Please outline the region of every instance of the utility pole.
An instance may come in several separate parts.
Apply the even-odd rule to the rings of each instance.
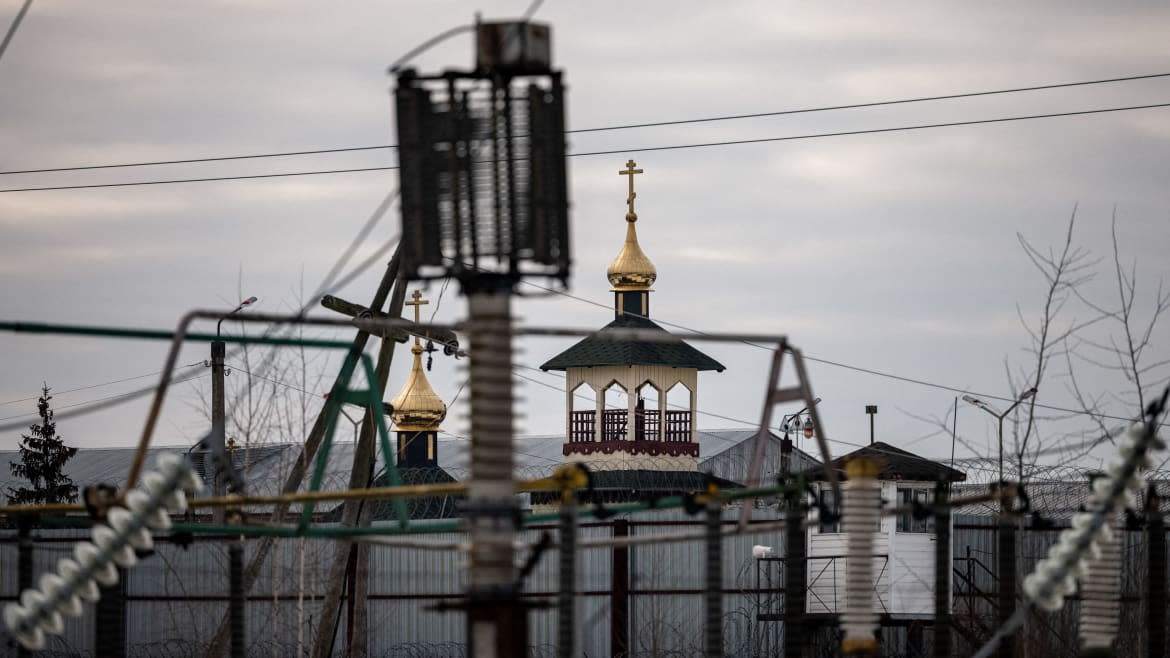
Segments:
[[[212,397],[212,428],[210,443],[207,447],[214,460],[218,460],[217,455],[226,454],[225,437],[225,365],[226,345],[223,341],[217,340],[211,343]],[[225,466],[217,463],[213,473],[213,496],[223,497],[227,491],[227,481],[225,468],[231,468],[230,464]],[[223,525],[225,518],[225,508],[217,505],[213,510],[213,524]]]
[[[471,477],[468,488],[469,537],[471,546],[469,575],[470,593],[468,616],[468,636],[472,657],[525,655],[527,649],[527,615],[519,606],[519,586],[513,551],[519,508],[515,497],[513,439],[512,344],[510,305],[511,289],[504,290],[477,290],[469,294],[469,339],[471,356],[469,370],[471,402]]]
[[[225,371],[226,343],[219,339],[223,320],[257,301],[257,297],[249,297],[217,321],[217,339],[211,343],[212,395],[212,430],[208,447],[213,459],[213,496],[224,497],[228,492],[228,482],[234,480],[234,464],[225,444],[226,426],[225,395]],[[242,537],[238,540],[230,540],[228,546],[229,568],[229,620],[232,658],[244,658],[246,651],[244,599],[244,571]],[[228,517],[226,508],[216,506],[213,513],[213,522],[217,525],[223,525]],[[240,520],[234,512],[231,516],[234,525]],[[243,492],[232,490],[236,495]]]
[[[395,92],[401,188],[403,276],[411,281],[455,277],[468,299],[469,375],[471,433],[469,496],[464,508],[470,540],[468,591],[465,604],[469,653],[473,658],[510,657],[527,653],[527,619],[513,547],[520,519],[514,479],[511,297],[515,283],[526,277],[547,277],[567,284],[570,266],[567,181],[565,165],[563,90],[560,73],[551,67],[551,33],[547,25],[524,22],[476,23],[476,68],[423,76],[413,69],[399,70]]]
[[[875,438],[875,416],[878,411],[877,405],[866,405],[865,412],[869,415],[870,433],[870,440],[868,444],[873,445]]]

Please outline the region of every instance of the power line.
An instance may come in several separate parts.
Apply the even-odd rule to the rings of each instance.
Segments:
[[[135,391],[88,400],[67,405],[62,405],[54,408],[54,420],[58,419],[58,410],[84,406],[85,408],[77,412],[59,416],[64,418],[88,413],[116,406],[142,396],[142,388]],[[173,381],[177,383],[200,379],[210,376],[210,373],[201,375],[184,377],[176,377]],[[36,414],[21,414],[0,418],[0,421],[8,421],[13,419],[29,417]],[[0,429],[7,430],[19,427],[21,423],[17,423],[1,426]],[[156,387],[145,388],[145,392],[153,392]]]
[[[1106,113],[1146,109],[1170,107],[1170,103],[1154,104],[1028,115],[964,121],[949,122],[849,131],[841,131],[793,136],[724,141],[596,151],[568,154],[572,156],[588,156],[655,151],[661,151],[775,142],[831,137],[900,132],[940,128],[1000,123]]]
[[[199,178],[176,179],[114,183],[11,189],[2,189],[0,193],[7,192],[24,192],[124,187],[186,183],[211,182],[252,179],[261,179],[300,176],[396,170],[398,166],[373,167],[295,172],[230,176]]]
[[[67,394],[111,385],[135,380],[158,375],[163,371],[156,371],[150,373],[88,385],[67,390],[53,392],[54,396],[66,395]],[[33,396],[31,397],[0,402],[0,406],[38,400],[40,396]],[[188,365],[179,366],[180,369],[192,367],[203,364],[202,360]]]
[[[687,119],[580,129],[566,132],[582,133],[712,122],[802,114],[819,112],[866,108],[996,95],[1093,85],[1155,78],[1170,77],[1170,73],[1129,76],[1067,83],[1059,83],[1013,88],[900,99],[808,108],[720,116],[692,119]]]
[[[373,146],[342,147],[295,151],[193,158],[183,159],[104,164],[7,171],[1,171],[0,175],[68,172],[77,171],[186,164],[272,158],[379,150],[395,149],[397,145],[375,145]]]
[[[988,399],[1005,402],[1015,402],[1015,398],[970,390],[890,373],[811,356],[806,353],[802,355],[804,359],[818,363],[909,383],[962,394],[969,394]],[[1071,414],[1095,416],[1099,418],[1131,423],[1131,418],[1096,413],[1082,409],[1077,410],[1038,403],[1034,403],[1037,408]],[[611,309],[609,305],[605,304],[522,279],[520,283],[554,294],[602,308]],[[703,336],[706,332],[683,325],[658,319],[659,324],[690,332],[697,337]],[[764,350],[770,351],[774,348],[748,341],[738,341],[745,345]],[[637,314],[626,312],[631,315]]]
[[[993,90],[867,102],[708,117],[606,126],[567,130],[566,134],[598,132],[748,119],[867,108],[1027,92],[1170,77],[1170,73],[1158,73],[1117,77],[1066,83],[1058,83]],[[271,158],[396,149],[396,144],[328,148],[307,150],[181,159],[119,163],[4,171],[0,171],[0,175],[63,172],[227,161]]]
[[[0,58],[2,58],[28,10],[33,0],[25,0],[6,33],[3,41],[0,41]]]
[[[834,137],[903,132],[931,129],[1067,117],[1170,107],[1170,103],[1141,105],[1007,117],[880,128],[829,132],[766,138],[628,148],[572,153],[566,157],[581,157],[616,154],[676,150],[801,140]],[[393,170],[399,166],[374,167],[296,172],[150,181],[22,188],[0,189],[0,193],[71,190],[183,183],[253,179]]]

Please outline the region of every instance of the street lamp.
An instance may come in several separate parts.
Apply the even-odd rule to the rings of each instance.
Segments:
[[[790,432],[795,429],[799,429],[803,434],[806,439],[811,439],[814,433],[814,425],[810,417],[806,418],[802,426],[799,422],[799,417],[807,412],[810,406],[814,406],[820,402],[822,398],[818,397],[813,400],[811,405],[804,408],[793,414],[787,414],[783,416],[780,424],[780,428],[784,433],[784,441],[790,441],[789,436]],[[792,426],[797,424],[799,427]]]
[[[214,495],[221,496],[227,493],[226,479],[232,480],[234,494],[243,494],[242,482],[237,476],[232,464],[232,459],[225,447],[225,368],[226,346],[220,338],[222,322],[228,317],[257,302],[257,298],[253,296],[244,300],[231,311],[220,317],[217,323],[217,339],[211,343],[212,385],[212,422],[211,449],[215,466],[213,481]],[[229,617],[231,621],[231,656],[244,654],[242,621],[244,617],[243,598],[238,579],[233,578],[231,584],[232,589],[229,607]],[[243,535],[239,541],[232,541],[228,547],[230,570],[232,574],[243,573]],[[225,509],[216,507],[214,514],[215,523],[222,524],[227,518]],[[233,513],[230,520],[233,525],[239,522],[239,516]]]
[[[221,334],[221,326],[224,319],[240,311],[244,308],[258,302],[258,297],[252,296],[240,302],[240,303],[235,309],[220,317],[217,323],[217,339]]]
[[[1021,394],[1006,410],[1001,413],[997,411],[984,401],[969,395],[963,395],[962,399],[966,402],[983,410],[990,414],[997,419],[998,426],[999,470],[999,481],[1004,482],[1003,443],[1003,424],[1004,418],[1014,410],[1021,403],[1035,395],[1037,391],[1037,387],[1032,387]]]
[[[226,372],[225,364],[226,346],[220,339],[222,321],[258,301],[257,297],[253,296],[244,300],[231,311],[221,316],[217,323],[217,340],[211,342],[212,393],[212,434],[209,446],[215,466],[213,481],[213,491],[218,497],[227,493],[226,478],[235,479],[231,471],[231,463],[224,446],[226,430],[225,391],[224,377]],[[217,517],[223,510],[216,510]]]

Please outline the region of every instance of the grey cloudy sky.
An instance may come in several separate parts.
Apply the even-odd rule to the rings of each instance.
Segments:
[[[1102,258],[1110,255],[1109,225],[1115,207],[1123,259],[1136,262],[1144,295],[1170,274],[1169,108],[1023,122],[570,159],[575,267],[571,293],[609,306],[605,268],[620,248],[623,226],[625,183],[616,173],[630,156],[644,168],[638,198],[642,244],[659,269],[652,316],[699,330],[786,333],[812,357],[970,390],[1010,396],[1003,360],[1027,368],[1029,338],[1018,318],[1038,315],[1045,287],[1018,244],[1017,232],[1044,248],[1059,243],[1075,204],[1078,243]],[[376,145],[394,142],[388,64],[417,43],[482,11],[485,18],[517,16],[524,2],[312,2],[93,3],[36,1],[0,64],[0,170]],[[1170,10],[1151,3],[643,3],[547,1],[537,16],[553,25],[555,60],[567,75],[570,128],[583,128],[917,97],[1170,71],[1165,39]],[[254,180],[0,194],[0,319],[166,328],[190,308],[231,307],[242,293],[261,297],[264,311],[286,310],[316,286],[396,180],[392,171]],[[774,137],[1170,102],[1170,78],[868,109],[570,135],[571,152]],[[869,431],[864,404],[879,404],[878,438],[932,456],[950,454],[950,440],[909,414],[943,416],[953,403],[953,393],[814,362],[811,375],[831,438],[863,444]],[[162,367],[163,344],[6,334],[0,337],[0,403],[34,396],[43,379],[60,392],[154,372]],[[393,165],[392,151],[0,177],[1,189]],[[699,344],[729,370],[701,376],[700,408],[750,422],[759,418],[768,355],[750,346]],[[137,440],[146,404],[144,400],[59,424],[67,439],[81,446],[129,445]],[[520,301],[517,311],[526,323],[598,327],[612,318],[606,309],[563,297]],[[179,387],[166,407],[158,443],[187,444],[207,428],[198,411],[202,380]],[[522,432],[562,432],[564,393],[523,381]],[[471,38],[461,36],[416,60],[425,72],[471,62]],[[1135,409],[1109,396],[1125,383],[1081,363],[1081,381],[1121,416]],[[959,431],[982,449],[993,436],[988,417],[969,407],[960,410]],[[58,407],[110,396],[153,382],[147,378],[58,395]],[[1045,404],[1074,407],[1060,362],[1038,397]],[[432,376],[436,389],[450,400],[465,374],[441,359]],[[523,363],[537,366],[568,343],[523,341]],[[381,273],[375,268],[337,293],[356,302],[368,299]],[[374,230],[359,258],[398,233],[396,206]],[[1113,304],[1107,261],[1084,293]],[[460,319],[465,303],[450,289],[439,307],[437,321]],[[1148,362],[1167,357],[1170,332],[1162,326]],[[28,402],[0,404],[0,419],[34,411]],[[460,402],[445,425],[456,434],[467,430]],[[1065,307],[1063,323],[1091,315],[1075,299]],[[0,22],[5,27],[21,3],[2,0]],[[191,345],[179,363],[204,359],[205,346]],[[17,446],[18,429],[0,435],[0,450]],[[559,388],[560,378],[525,370],[525,375]],[[700,427],[733,427],[732,421],[705,417]],[[1052,424],[1052,435],[1090,424]],[[320,358],[310,368],[327,369],[337,363]],[[1106,341],[1107,322],[1090,336]],[[389,388],[402,382],[400,361]]]

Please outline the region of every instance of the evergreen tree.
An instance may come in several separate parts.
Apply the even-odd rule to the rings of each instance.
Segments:
[[[11,473],[15,476],[29,481],[32,487],[9,488],[9,503],[14,504],[24,504],[76,502],[78,497],[78,487],[63,472],[64,464],[76,454],[77,448],[66,446],[57,433],[50,404],[51,398],[47,384],[42,387],[42,395],[38,400],[37,406],[41,422],[30,426],[30,434],[22,436],[20,451],[20,463],[9,462]]]

